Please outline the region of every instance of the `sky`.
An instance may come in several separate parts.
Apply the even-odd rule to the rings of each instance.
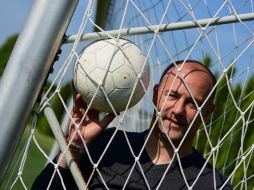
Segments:
[[[32,0],[3,0],[1,1],[0,12],[0,44],[3,44],[5,41],[9,36],[19,32],[21,29],[24,23],[30,9],[32,5]]]
[[[33,3],[33,0],[1,0],[0,13],[0,44],[3,44],[7,38],[11,35],[12,35],[21,31],[22,27],[24,24]],[[72,24],[69,29],[69,30],[73,31],[77,31],[78,25],[80,22],[82,18],[80,16],[86,6],[86,1],[79,1],[78,5],[72,20]]]
[[[21,31],[24,24],[31,8],[33,4],[33,0],[1,0],[0,13],[0,45],[2,45],[7,39],[9,37],[14,34],[18,33]],[[86,8],[87,4],[86,6],[87,1],[79,1],[78,5],[72,18],[72,20],[70,26],[68,27],[67,34],[75,34],[78,30],[79,25],[82,19],[82,17],[83,13]],[[57,69],[61,66],[59,62],[55,64]],[[49,78],[51,81],[55,77],[50,75]],[[87,31],[92,31],[91,27],[87,29]],[[64,52],[63,51],[62,55],[68,53]],[[68,76],[71,77],[71,75]]]
[[[27,16],[32,6],[33,0],[3,0],[1,1],[0,12],[0,45],[3,44],[8,37],[16,33],[20,32]],[[73,17],[71,25],[68,30],[66,34],[75,33],[78,29],[78,23],[80,23],[81,19],[82,12],[85,10],[86,5],[87,4],[83,3],[87,1],[82,1],[80,0],[76,11]],[[227,37],[229,33],[225,32],[225,37]],[[223,35],[223,31],[220,31],[220,35]],[[230,32],[232,33],[232,28]],[[239,35],[241,33],[238,33],[238,37]]]

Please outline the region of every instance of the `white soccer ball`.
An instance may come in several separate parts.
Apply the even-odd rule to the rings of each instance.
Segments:
[[[145,89],[148,88],[150,77],[149,63],[145,63],[145,57],[141,50],[133,43],[127,40],[123,39],[116,40],[112,39],[108,39],[104,40],[100,40],[92,43],[85,48],[81,53],[79,58],[74,67],[73,81],[76,90],[81,94],[82,98],[88,106],[92,101],[91,107],[99,111],[106,112],[113,112],[112,106],[116,112],[120,112],[126,109],[126,107],[130,108],[139,102],[144,95],[145,91],[140,81],[144,84]],[[131,99],[130,99],[133,90],[134,88],[134,93]],[[128,106],[129,99],[131,100]]]

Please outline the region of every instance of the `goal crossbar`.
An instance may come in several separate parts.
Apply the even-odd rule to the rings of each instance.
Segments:
[[[116,37],[120,34],[121,37],[128,36],[147,34],[149,34],[159,32],[163,32],[180,30],[189,29],[200,27],[204,27],[208,25],[211,26],[227,24],[240,22],[241,21],[250,21],[254,20],[254,13],[249,13],[245,14],[239,14],[237,17],[234,15],[212,18],[202,19],[194,21],[188,21],[178,22],[167,24],[154,25],[143,27],[128,28],[117,30],[98,32],[87,33],[81,36],[80,41],[92,40],[103,39],[110,37],[108,36]],[[77,35],[73,35],[66,37],[65,43],[73,43],[77,37]]]

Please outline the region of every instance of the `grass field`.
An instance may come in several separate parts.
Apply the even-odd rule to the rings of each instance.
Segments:
[[[30,189],[32,184],[36,177],[38,175],[45,165],[46,161],[46,159],[43,155],[39,150],[33,140],[32,140],[30,145],[28,154],[24,167],[23,171],[21,176],[27,189]],[[17,178],[20,165],[21,158],[21,154],[27,142],[28,138],[30,134],[30,129],[28,126],[23,135],[16,152],[13,158],[9,168],[8,167],[7,173],[0,187],[1,190],[5,190],[10,189],[11,186],[16,178]],[[35,136],[38,142],[41,147],[47,154],[48,155],[52,146],[54,139],[53,138],[40,133],[41,132],[36,131]],[[18,180],[15,184],[12,189],[17,190],[22,190],[26,189],[22,186],[21,180]]]

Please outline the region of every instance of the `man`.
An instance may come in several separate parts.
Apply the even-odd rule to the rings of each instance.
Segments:
[[[159,84],[155,85],[153,100],[156,107],[149,130],[142,133],[126,133],[113,129],[105,129],[114,118],[114,114],[109,114],[101,121],[99,121],[99,113],[94,110],[90,110],[83,120],[80,127],[80,131],[88,146],[89,152],[81,156],[77,151],[83,147],[83,143],[79,136],[75,133],[75,124],[80,122],[86,110],[86,105],[81,99],[79,93],[74,96],[75,103],[72,114],[73,120],[70,124],[69,129],[69,135],[72,140],[72,152],[75,159],[79,164],[82,172],[88,184],[90,189],[182,189],[233,189],[226,183],[226,179],[215,170],[192,146],[193,140],[200,124],[206,120],[213,110],[213,100],[215,92],[214,88],[216,81],[212,73],[199,62],[192,60],[187,60],[186,62],[180,61],[174,63],[168,66],[162,75]],[[45,189],[50,181],[54,168],[52,164],[49,164],[37,179],[34,184],[33,189]],[[77,188],[66,163],[64,159],[58,161],[60,171],[67,189],[75,189]],[[60,178],[56,175],[53,181],[50,185],[51,189],[63,189]],[[106,146],[110,140],[109,147]]]

